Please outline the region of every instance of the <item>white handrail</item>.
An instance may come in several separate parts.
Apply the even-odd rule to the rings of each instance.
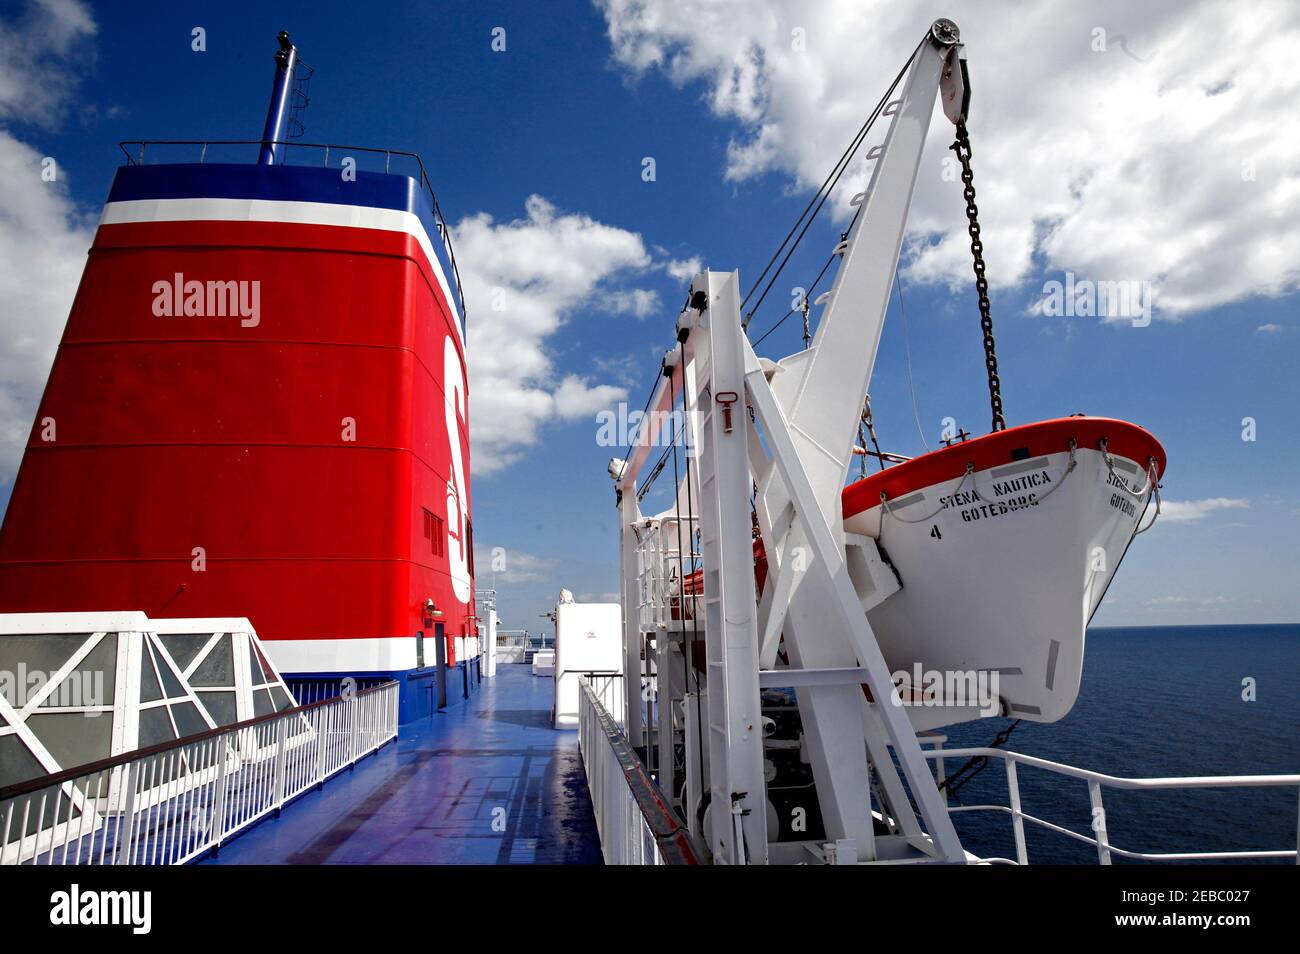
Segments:
[[[1118,777],[1000,748],[977,747],[957,749],[938,748],[922,751],[928,759],[1001,758],[1005,764],[1010,806],[993,804],[948,806],[950,814],[980,811],[1004,812],[1011,816],[1017,858],[1016,863],[1027,864],[1029,859],[1022,824],[1026,821],[1097,848],[1099,864],[1109,865],[1113,854],[1139,861],[1266,860],[1300,859],[1300,816],[1297,825],[1297,850],[1244,850],[1240,851],[1152,853],[1123,849],[1110,842],[1101,792],[1102,786],[1119,790],[1175,790],[1213,788],[1249,788],[1270,787],[1295,788],[1300,796],[1300,774],[1132,778]],[[1017,763],[1086,782],[1088,787],[1095,837],[1082,834],[1023,811],[1021,807]],[[1008,863],[1009,859],[983,859],[982,861]]]
[[[606,704],[613,703],[616,711],[622,711],[622,675],[593,675],[580,678],[579,703],[579,744],[605,863],[612,865],[698,864],[698,850],[643,767]]]
[[[397,737],[399,685],[389,682],[371,689],[245,722],[51,776],[47,783],[25,783],[0,790],[0,864],[183,864],[217,848],[231,836],[284,807],[291,800]]]

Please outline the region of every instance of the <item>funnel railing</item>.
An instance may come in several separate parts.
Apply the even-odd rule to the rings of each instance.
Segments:
[[[329,167],[330,153],[362,153],[367,155],[384,157],[384,174],[391,174],[393,160],[414,162],[417,173],[414,177],[430,203],[435,222],[453,277],[462,318],[466,316],[465,297],[449,229],[421,157],[418,153],[391,149],[340,144],[305,143],[295,139],[280,139],[267,141],[259,140],[126,140],[118,143],[129,165],[145,165],[148,147],[159,147],[197,147],[199,164],[207,162],[209,148],[229,146],[268,146],[321,151],[323,167]],[[277,155],[287,155],[288,148]],[[282,158],[279,164],[286,164]]]

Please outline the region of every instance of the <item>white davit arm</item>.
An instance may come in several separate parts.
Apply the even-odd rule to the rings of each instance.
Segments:
[[[900,99],[884,107],[894,119],[882,147],[870,154],[876,163],[866,194],[854,198],[864,206],[845,244],[844,255],[810,349],[783,359],[772,385],[795,436],[797,448],[827,518],[835,525],[839,524],[840,494],[855,440],[864,397],[870,383],[915,183],[936,97],[942,91],[945,113],[955,124],[964,121],[967,95],[963,49],[955,23],[938,19],[918,51]]]

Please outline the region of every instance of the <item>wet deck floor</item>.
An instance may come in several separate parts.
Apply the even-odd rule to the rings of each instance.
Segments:
[[[222,846],[219,856],[203,863],[244,864],[599,864],[602,858],[576,731],[560,732],[550,726],[553,680],[531,676],[530,666],[506,665],[465,703],[402,728],[398,740],[285,807],[280,818],[266,820]]]

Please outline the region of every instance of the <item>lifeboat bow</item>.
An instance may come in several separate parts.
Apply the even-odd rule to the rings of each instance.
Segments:
[[[1158,486],[1167,460],[1156,437],[1137,425],[1108,418],[1076,416],[1020,426],[942,448],[897,465],[846,487],[841,498],[847,541],[869,536],[897,575],[900,589],[867,610],[868,619],[904,699],[943,699],[955,704],[908,707],[919,729],[996,714],[1044,722],[1059,720],[1073,706],[1080,684],[1086,628],[1153,499],[1159,512]],[[976,680],[994,690],[997,712],[968,695]]]

